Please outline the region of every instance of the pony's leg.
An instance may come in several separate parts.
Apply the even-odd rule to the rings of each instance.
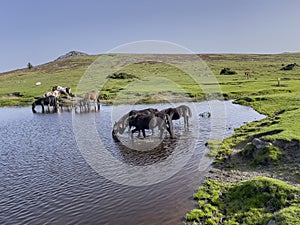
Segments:
[[[139,134],[140,132],[140,130],[138,130],[136,127],[135,129],[131,131],[131,137],[133,140],[133,134],[137,131],[139,131]]]
[[[164,131],[166,128],[166,126],[162,124],[159,128],[160,132],[160,139],[162,139]]]
[[[36,113],[35,106],[36,108],[36,104],[34,102],[32,105],[32,112],[35,113]]]
[[[168,133],[169,132],[171,139],[175,139],[176,138],[174,134],[173,125],[171,117],[168,115],[166,115],[167,123],[168,127],[167,128]]]
[[[42,108],[42,113],[45,113],[44,106],[44,104],[41,104]]]
[[[143,137],[146,138],[145,129],[142,129]]]
[[[100,101],[101,100],[97,99],[97,108],[99,112],[100,110]]]
[[[186,129],[186,119],[185,115],[181,115],[183,116],[184,124],[184,129]]]
[[[151,131],[152,132],[151,134],[153,137],[154,133],[154,128],[152,128]]]

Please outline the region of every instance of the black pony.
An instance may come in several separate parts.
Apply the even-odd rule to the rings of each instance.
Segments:
[[[57,112],[58,106],[58,102],[56,98],[57,97],[51,96],[47,96],[49,97],[45,97],[37,99],[36,101],[32,103],[32,112],[35,113],[36,113],[35,107],[38,105],[41,105],[42,109],[42,113],[45,113],[44,106],[46,105],[48,106],[48,110],[50,113],[50,106],[53,106],[54,110],[54,112]]]
[[[128,127],[128,132],[130,132],[132,126],[133,126],[130,121],[130,117],[132,117],[138,114],[141,114],[150,115],[160,111],[156,110],[158,109],[150,108],[146,108],[148,109],[136,110],[132,110],[123,116],[116,122],[115,123],[113,127],[112,135],[116,137],[117,133],[123,134],[127,127]]]
[[[153,129],[157,126],[160,131],[160,138],[162,138],[163,133],[166,128],[169,133],[171,138],[175,138],[173,131],[172,121],[169,115],[164,112],[160,111],[161,112],[156,112],[152,114],[148,114],[138,113],[134,115],[129,118],[129,122],[130,126],[134,126],[136,128],[131,131],[131,132],[133,136],[133,133],[142,131],[144,138],[146,137],[145,133],[145,129],[151,129],[153,133]]]

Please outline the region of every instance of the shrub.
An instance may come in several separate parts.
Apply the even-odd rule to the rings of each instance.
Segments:
[[[220,71],[220,75],[231,75],[238,74],[234,71],[233,71],[229,68],[224,68]]]
[[[129,79],[138,78],[134,75],[125,73],[121,72],[122,73],[113,73],[112,75],[108,75],[107,78],[116,79]]]

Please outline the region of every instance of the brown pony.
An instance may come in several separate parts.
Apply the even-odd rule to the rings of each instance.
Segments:
[[[175,108],[169,108],[162,110],[162,111],[166,113],[170,116],[171,120],[179,120],[182,116],[184,119],[184,125],[185,129],[189,127],[189,118],[192,117],[192,112],[190,108],[188,106],[184,105],[181,105]]]
[[[250,78],[251,74],[251,71],[246,71],[245,74],[246,79]]]
[[[99,91],[92,91],[87,93],[86,93],[84,97],[84,100],[87,104],[88,110],[90,110],[90,106],[92,100],[93,101],[95,106],[95,111],[98,110],[98,111],[100,110],[100,106]]]

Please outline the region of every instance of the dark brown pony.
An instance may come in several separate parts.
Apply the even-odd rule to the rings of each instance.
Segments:
[[[130,125],[135,127],[136,128],[131,131],[132,137],[135,132],[139,132],[142,131],[144,139],[146,137],[145,130],[146,129],[151,129],[153,133],[153,129],[157,126],[160,131],[160,138],[162,138],[164,130],[168,129],[167,130],[169,133],[171,138],[175,138],[173,131],[172,121],[169,115],[164,112],[160,111],[161,112],[156,112],[153,114],[148,114],[138,113],[134,115],[129,117],[129,123]]]
[[[184,127],[187,128],[189,127],[189,118],[192,117],[192,113],[191,109],[187,106],[185,105],[181,105],[175,108],[169,108],[162,110],[164,112],[170,116],[171,120],[179,120],[182,116],[184,119]]]
[[[148,109],[136,110],[132,110],[124,115],[116,122],[115,123],[113,127],[112,135],[114,136],[118,133],[122,134],[125,132],[126,128],[128,128],[128,132],[130,132],[132,125],[130,122],[130,117],[131,117],[140,113],[142,114],[149,115],[150,115],[156,112],[160,112],[156,109],[152,108],[146,108]],[[152,131],[153,133],[153,130]]]
[[[35,107],[38,105],[41,105],[42,109],[42,113],[45,113],[44,106],[47,105],[48,107],[48,112],[50,112],[50,106],[53,106],[54,112],[57,112],[58,106],[58,102],[56,98],[57,97],[51,96],[47,96],[49,97],[40,98],[36,100],[36,101],[32,103],[32,112],[35,113],[36,113]]]

